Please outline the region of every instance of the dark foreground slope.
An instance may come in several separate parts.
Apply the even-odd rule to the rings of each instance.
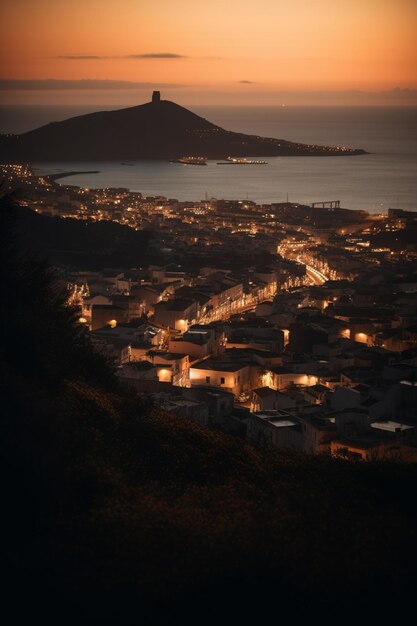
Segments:
[[[12,610],[13,624],[39,620],[43,623],[186,624],[234,624],[277,623],[318,614],[322,623],[345,617],[355,621],[369,612],[373,619],[394,610],[399,620],[413,597],[413,577],[416,572],[416,467],[391,464],[350,464],[289,453],[269,454],[254,450],[238,440],[202,428],[148,406],[119,389],[110,369],[77,333],[70,313],[55,294],[49,271],[10,246],[10,217],[6,207],[1,207],[2,249],[2,380],[4,384],[2,428],[2,489],[3,553],[6,558],[2,610]]]
[[[47,258],[53,265],[95,270],[100,270],[106,267],[136,267],[145,262],[151,232],[145,231],[136,231],[131,228],[112,221],[85,221],[69,218],[53,218],[39,214],[26,207],[16,207],[15,212],[17,219],[15,228],[22,247],[36,255],[40,254]]]
[[[227,131],[211,123],[188,110],[170,101],[161,101],[119,110],[93,113],[50,124],[17,136],[0,136],[0,158],[3,162],[28,161],[63,161],[67,160],[84,161],[128,160],[141,159],[169,159],[187,155],[221,158],[228,156],[269,156],[278,155],[301,156],[330,156],[361,154],[365,151],[293,143],[285,140],[266,138]]]

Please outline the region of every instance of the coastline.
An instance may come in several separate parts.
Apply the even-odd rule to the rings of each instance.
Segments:
[[[92,170],[88,171],[71,171],[54,174],[44,175],[38,175],[38,177],[40,177],[53,181],[63,178],[64,178],[77,175],[81,175],[86,174],[84,175],[94,174],[98,174],[101,172],[98,170]]]
[[[219,167],[214,160],[209,160],[206,167],[179,167],[164,161],[139,161],[130,167],[123,166],[118,162],[30,162],[36,176],[53,176],[63,185],[93,188],[124,188],[150,196],[159,196],[175,198],[179,201],[193,201],[206,197],[212,197],[228,199],[247,198],[262,204],[286,201],[287,195],[290,200],[304,204],[326,200],[341,200],[341,205],[352,209],[365,210],[373,214],[386,213],[390,207],[417,211],[415,196],[414,162],[406,157],[388,157],[385,152],[362,155],[360,159],[318,159],[303,157],[296,159],[281,157],[266,158],[268,167]],[[90,176],[87,171],[99,172]],[[74,172],[83,172],[79,176]]]

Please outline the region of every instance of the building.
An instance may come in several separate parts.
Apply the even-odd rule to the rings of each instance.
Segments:
[[[203,386],[218,387],[233,394],[235,397],[239,397],[241,394],[250,390],[250,366],[248,363],[234,362],[230,359],[214,358],[209,358],[194,364],[190,368],[190,382],[192,386]]]
[[[302,433],[300,424],[291,414],[284,411],[263,411],[249,414],[247,418],[247,438],[250,443],[259,447],[266,448],[286,448],[301,449],[302,445]]]
[[[154,307],[154,314],[152,321],[167,328],[183,333],[188,330],[189,326],[198,318],[198,305],[196,301],[185,299],[174,299],[172,300],[157,302]]]

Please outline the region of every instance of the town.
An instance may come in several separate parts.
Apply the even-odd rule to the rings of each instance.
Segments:
[[[136,266],[95,267],[70,264],[59,268],[61,282],[68,291],[68,304],[77,309],[80,331],[88,335],[96,350],[112,359],[121,382],[165,410],[211,428],[218,428],[262,448],[287,448],[355,460],[397,459],[415,462],[417,457],[417,214],[393,208],[384,216],[341,208],[339,201],[325,201],[312,207],[291,202],[261,205],[249,200],[206,199],[190,203],[163,197],[147,197],[124,188],[90,189],[58,183],[65,175],[36,176],[28,164],[0,166],[3,186],[9,191],[18,190],[19,204],[50,218],[91,222],[110,221],[149,234],[149,246]]]

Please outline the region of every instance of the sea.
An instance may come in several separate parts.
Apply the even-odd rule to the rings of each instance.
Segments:
[[[72,171],[100,171],[96,174],[80,174],[62,179],[62,185],[74,185],[92,188],[122,187],[150,196],[158,195],[185,201],[195,201],[207,198],[252,200],[261,203],[290,201],[307,204],[318,202],[339,200],[342,207],[386,214],[389,208],[417,211],[417,107],[370,107],[232,106],[191,106],[192,111],[228,130],[307,143],[362,148],[370,154],[341,157],[264,157],[268,165],[237,165],[219,166],[216,161],[209,161],[206,167],[170,163],[165,161],[110,162],[39,162],[31,164],[37,174],[45,174]],[[114,106],[0,106],[0,133],[22,133],[47,123],[99,110],[109,110],[124,107]]]

